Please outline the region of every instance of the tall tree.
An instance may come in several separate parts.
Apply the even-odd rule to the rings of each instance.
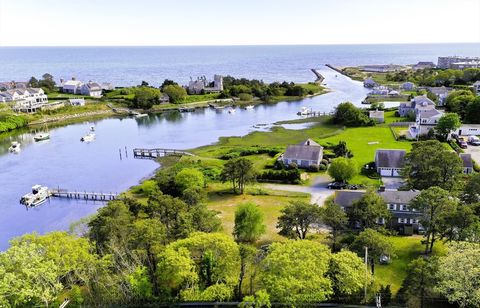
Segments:
[[[480,251],[480,244],[476,243],[469,243],[460,242],[450,244],[447,255],[440,258],[437,277],[438,281],[435,289],[444,296],[451,302],[456,303],[461,307],[479,307],[480,305]]]
[[[163,88],[163,92],[169,97],[171,102],[175,104],[181,103],[185,98],[187,94],[186,90],[182,87],[177,85],[168,85]]]
[[[320,221],[320,211],[318,205],[308,203],[301,201],[293,201],[281,210],[281,214],[278,219],[277,228],[280,229],[279,234],[288,238],[292,238],[305,239],[312,226]]]
[[[466,184],[462,195],[462,199],[465,203],[470,204],[480,202],[480,173],[476,173],[478,174],[471,175],[468,180]]]
[[[337,157],[341,157],[350,158],[353,156],[351,152],[347,147],[347,145],[345,141],[339,141],[339,142],[333,149],[333,151]]]
[[[450,133],[454,131],[460,127],[462,123],[461,122],[459,115],[455,113],[445,113],[439,120],[436,126],[435,125],[435,130],[442,141],[446,141]]]
[[[402,287],[397,296],[403,300],[407,305],[409,307],[424,307],[426,300],[434,297],[438,297],[438,293],[434,291],[434,287],[437,283],[437,279],[436,274],[438,270],[438,259],[433,257],[425,258],[424,256],[419,258],[415,259],[408,264],[407,271],[407,277],[404,279]]]
[[[361,290],[365,283],[370,283],[371,279],[370,275],[365,276],[365,267],[362,259],[358,257],[355,253],[347,250],[342,250],[342,251],[332,255],[332,258],[330,262],[329,275],[333,283],[334,292],[337,297],[342,297],[354,294]]]
[[[470,102],[467,106],[465,112],[465,122],[467,123],[480,124],[480,96],[477,96],[474,101]]]
[[[249,202],[238,205],[235,214],[235,223],[233,233],[235,240],[240,243],[254,243],[259,239],[261,235],[265,233],[266,229],[266,225],[264,223],[264,214],[257,205],[251,202]]]
[[[320,302],[329,299],[333,294],[333,289],[332,282],[328,276],[331,254],[327,246],[311,241],[295,241],[291,240],[284,242],[277,242],[270,245],[267,256],[261,263],[260,285],[264,288],[274,301],[280,302],[284,304],[297,305]]]
[[[328,170],[328,174],[337,181],[342,182],[346,182],[358,173],[356,162],[352,160],[344,157],[340,157],[333,160]]]
[[[223,182],[227,182],[228,181],[232,183],[232,187],[235,193],[243,194],[246,184],[254,179],[255,175],[253,164],[251,161],[245,158],[238,158],[236,159],[230,159],[225,165],[220,176]]]
[[[135,89],[134,93],[134,97],[131,106],[135,108],[148,109],[152,108],[152,106],[158,103],[160,95],[160,91],[157,89],[144,86]]]
[[[387,207],[385,202],[381,196],[372,189],[368,189],[364,195],[359,199],[353,202],[352,207],[348,212],[349,217],[352,222],[358,222],[363,229],[370,228],[376,228],[379,226],[379,222],[383,219],[386,223],[390,220],[391,214]]]
[[[382,256],[386,256],[390,258],[395,258],[395,248],[387,237],[376,231],[372,229],[366,229],[359,234],[351,245],[352,250],[356,251],[360,256],[365,257],[365,247],[369,248],[368,249],[368,259],[371,267],[372,275],[375,271],[375,264],[379,261]]]
[[[421,225],[425,228],[425,253],[427,254],[432,252],[435,241],[438,239],[444,226],[443,223],[445,220],[443,215],[446,213],[451,213],[455,208],[457,203],[456,199],[452,198],[448,192],[448,191],[438,187],[431,187],[422,191],[412,202],[412,207],[422,212],[423,214],[420,220]]]
[[[433,186],[437,186],[450,191],[454,189],[458,183],[458,179],[462,176],[463,165],[462,161],[456,153],[447,149],[439,142],[435,140],[417,142],[413,144],[411,152],[407,153],[405,160],[405,165],[401,173],[403,177],[407,178],[407,183],[409,187],[414,189],[423,190]]]
[[[324,224],[329,227],[331,231],[330,235],[332,240],[332,252],[337,251],[337,239],[341,232],[347,228],[348,220],[347,215],[343,209],[330,198],[326,201],[324,206],[320,208],[320,221]]]

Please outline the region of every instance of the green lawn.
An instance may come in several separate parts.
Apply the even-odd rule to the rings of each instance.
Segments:
[[[391,285],[392,293],[396,294],[400,288],[407,274],[406,272],[408,264],[413,260],[420,257],[424,250],[424,246],[421,244],[422,236],[408,236],[404,237],[398,236],[392,236],[390,239],[396,250],[396,259],[395,257],[389,265],[379,265],[375,267],[375,283],[381,285]],[[434,254],[441,255],[445,253],[445,247],[442,241],[437,241],[434,247]]]

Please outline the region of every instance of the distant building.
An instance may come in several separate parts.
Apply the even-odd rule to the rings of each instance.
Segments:
[[[28,87],[28,82],[20,82],[14,81],[11,81],[7,82],[0,82],[0,91],[4,91],[12,89],[24,89]]]
[[[461,127],[454,132],[456,134],[459,136],[469,136],[476,135],[476,136],[480,135],[480,124],[462,124]]]
[[[402,89],[407,91],[411,91],[415,89],[415,84],[411,82],[406,82],[401,85]]]
[[[369,78],[365,79],[363,83],[364,87],[369,88],[373,88],[378,85],[377,84],[372,78]]]
[[[104,83],[100,84],[92,81],[85,83],[81,81],[77,80],[73,77],[71,78],[73,79],[65,81],[62,78],[58,86],[61,92],[71,94],[81,95],[93,97],[98,98],[102,97],[103,90],[112,90],[115,88],[109,83]]]
[[[391,219],[388,223],[384,218],[381,218],[376,222],[380,225],[386,225],[397,231],[401,234],[408,235],[419,232],[422,227],[419,221],[423,213],[411,207],[412,201],[421,193],[417,191],[407,191],[385,190],[381,189],[378,193],[382,198],[385,203],[386,208],[391,212]],[[336,191],[334,197],[334,202],[347,212],[351,211],[355,201],[359,200],[365,193],[365,191],[355,191],[343,190],[341,191]]]
[[[73,94],[78,94],[80,93],[80,89],[83,83],[82,82],[75,79],[75,78],[71,78],[73,79],[64,82],[62,79],[61,82],[59,86],[60,87],[62,92],[64,93]]]
[[[416,70],[425,69],[429,69],[434,68],[437,66],[432,62],[419,62],[411,67],[413,68],[412,69]]]
[[[296,164],[300,168],[307,168],[313,165],[319,165],[323,157],[323,147],[317,143],[310,139],[309,139],[297,145],[292,145],[288,146],[284,154],[279,158],[285,165]]]
[[[410,102],[404,102],[400,103],[399,108],[399,115],[402,117],[406,117],[408,116],[410,112],[414,112],[415,115],[420,112],[427,110],[435,109],[435,103],[431,100],[425,95],[421,95],[423,96],[417,96],[413,98]]]
[[[375,154],[375,163],[377,171],[381,176],[394,177],[400,177],[400,172],[404,166],[404,162],[406,151],[404,150],[378,149]]]
[[[463,173],[466,174],[470,174],[474,172],[473,165],[473,161],[471,155],[472,154],[468,154],[462,153],[459,155],[462,160],[463,164]]]
[[[447,88],[443,86],[441,87],[430,87],[426,89],[437,97],[438,101],[437,105],[439,106],[443,106],[445,105],[445,101],[447,97],[451,90],[451,88]]]
[[[438,62],[437,67],[439,68],[446,69],[453,68],[457,69],[470,68],[476,68],[480,67],[480,57],[468,57],[452,56],[449,56],[445,57],[438,57]]]
[[[478,81],[476,81],[473,85],[473,89],[476,91],[477,95],[480,95],[480,80]]]
[[[188,91],[190,94],[213,93],[217,93],[223,91],[223,76],[219,75],[214,75],[214,79],[213,82],[208,82],[205,76],[199,77],[195,80],[190,80],[188,87]]]
[[[373,111],[369,111],[369,118],[375,120],[377,124],[378,123],[384,123],[384,111],[375,110]]]
[[[100,86],[102,90],[109,91],[113,90],[116,88],[110,83],[101,83]]]
[[[170,100],[169,96],[165,94],[162,94],[164,95],[160,96],[159,100],[160,104],[168,104]]]
[[[94,97],[98,98],[102,96],[102,90],[101,86],[98,83],[92,82],[91,81],[87,83],[81,85],[79,90],[79,94],[87,96]]]

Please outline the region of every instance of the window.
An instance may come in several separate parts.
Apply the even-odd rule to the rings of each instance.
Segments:
[[[404,218],[398,218],[398,223],[404,224],[405,222],[406,224],[406,219]]]
[[[408,211],[408,206],[406,205],[401,204],[400,206],[400,210],[403,211]]]
[[[388,204],[388,209],[391,210],[396,210],[396,205],[394,204]]]
[[[410,223],[412,224],[416,224],[420,221],[417,219],[410,219]]]

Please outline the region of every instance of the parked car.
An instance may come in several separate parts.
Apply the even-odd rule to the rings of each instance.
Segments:
[[[347,186],[347,184],[342,182],[332,182],[327,185],[327,188],[332,189],[345,189]]]
[[[476,136],[469,136],[468,139],[468,143],[470,143],[472,145],[476,146],[480,146],[480,138],[479,138]]]
[[[467,142],[461,139],[458,139],[457,143],[460,147],[460,148],[464,149],[468,148]]]

